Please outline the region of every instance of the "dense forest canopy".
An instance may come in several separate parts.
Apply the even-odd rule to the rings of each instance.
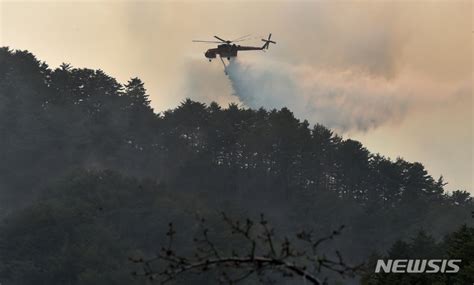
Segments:
[[[213,217],[222,210],[241,216],[258,216],[262,211],[284,232],[295,231],[302,227],[310,227],[323,234],[343,224],[348,226],[344,235],[332,244],[355,261],[365,260],[374,250],[385,251],[398,239],[408,237],[425,228],[436,240],[457,229],[464,223],[472,223],[471,214],[473,202],[469,192],[462,190],[446,193],[443,178],[432,178],[421,163],[398,159],[394,161],[379,154],[370,153],[360,142],[343,138],[321,125],[298,120],[290,110],[252,110],[233,104],[224,109],[214,102],[208,105],[187,99],[174,109],[158,114],[153,111],[143,82],[135,77],[122,85],[101,70],[79,69],[66,64],[53,69],[30,53],[0,48],[0,214],[2,218],[0,242],[0,278],[17,284],[143,284],[129,276],[128,253],[137,250],[148,252],[156,248],[170,220],[181,226],[189,236],[193,234],[193,216]]]

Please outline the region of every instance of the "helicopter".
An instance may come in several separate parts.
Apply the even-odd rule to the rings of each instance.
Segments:
[[[204,54],[207,59],[211,62],[218,55],[222,62],[223,63],[225,72],[227,67],[223,59],[223,58],[227,58],[229,60],[234,57],[237,57],[238,51],[244,51],[259,50],[266,51],[269,47],[270,43],[276,44],[276,42],[271,40],[272,33],[270,33],[267,39],[261,39],[264,43],[262,47],[236,45],[235,43],[247,40],[250,35],[246,35],[233,40],[226,40],[218,36],[213,37],[220,41],[213,41],[193,40],[193,42],[214,43],[219,43],[219,45],[215,48],[208,49]]]

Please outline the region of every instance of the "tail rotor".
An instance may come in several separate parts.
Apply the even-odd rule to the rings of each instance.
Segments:
[[[276,44],[276,42],[271,40],[271,38],[272,34],[270,33],[268,37],[268,39],[261,39],[264,43],[265,41],[265,43],[262,48],[262,50],[264,50],[269,48],[269,44],[271,43]]]

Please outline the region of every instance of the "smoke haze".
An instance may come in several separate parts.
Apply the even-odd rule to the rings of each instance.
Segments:
[[[325,124],[361,141],[370,149],[393,157],[402,156],[410,160],[423,161],[434,175],[444,174],[451,188],[473,188],[472,62],[472,32],[474,7],[471,1],[257,1],[251,3],[234,1],[79,1],[72,2],[50,1],[0,1],[0,44],[17,49],[27,49],[53,66],[66,62],[78,67],[99,68],[123,82],[136,75],[145,82],[155,111],[159,112],[176,106],[187,97],[205,102],[215,101],[224,106],[231,102],[241,103],[250,107],[278,108],[286,104],[298,118]],[[239,60],[230,66],[232,81],[226,79],[220,62],[207,62],[202,53],[213,45],[192,44],[191,39],[209,40],[214,34],[226,38],[235,38],[249,33],[262,36],[270,32],[277,43],[265,54],[251,52],[239,54]],[[250,45],[261,45],[257,39],[244,43]]]
[[[342,132],[354,130],[359,131],[366,131],[384,124],[401,120],[405,114],[407,105],[406,99],[396,97],[397,88],[384,79],[377,79],[363,74],[348,71],[342,72],[330,72],[302,66],[291,66],[280,63],[265,63],[251,64],[236,60],[231,62],[227,69],[236,96],[247,106],[253,108],[258,108],[262,107],[279,109],[286,106],[291,110],[301,119],[308,119],[312,124],[317,122]]]

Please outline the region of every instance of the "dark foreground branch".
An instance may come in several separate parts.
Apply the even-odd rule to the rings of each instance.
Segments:
[[[201,274],[213,268],[220,269],[220,275],[218,279],[221,283],[234,284],[246,279],[254,275],[263,282],[264,273],[279,272],[285,277],[293,277],[297,276],[304,279],[312,284],[327,284],[316,276],[324,269],[336,272],[342,276],[353,275],[361,266],[347,266],[340,253],[336,250],[336,258],[332,259],[317,254],[318,248],[323,242],[330,240],[341,233],[342,227],[325,237],[314,240],[311,232],[303,231],[296,235],[296,240],[292,241],[286,237],[280,241],[276,239],[274,230],[262,215],[260,221],[256,224],[248,218],[244,223],[230,218],[222,212],[223,221],[231,229],[232,242],[226,242],[226,246],[217,246],[218,242],[210,239],[210,231],[202,218],[201,223],[202,230],[199,237],[194,239],[195,247],[193,253],[187,256],[181,256],[172,248],[174,237],[176,233],[171,223],[167,233],[169,246],[161,248],[160,252],[155,257],[148,259],[133,257],[129,258],[132,262],[142,264],[142,271],[133,273],[134,275],[147,277],[151,280],[156,280],[162,284],[176,279],[182,274],[189,272]],[[243,241],[246,246],[240,246],[228,249],[229,243]],[[222,247],[226,247],[230,254],[221,254]],[[234,276],[238,271],[243,271],[244,275]],[[299,247],[295,244],[304,244]],[[154,267],[161,268],[155,271]]]

